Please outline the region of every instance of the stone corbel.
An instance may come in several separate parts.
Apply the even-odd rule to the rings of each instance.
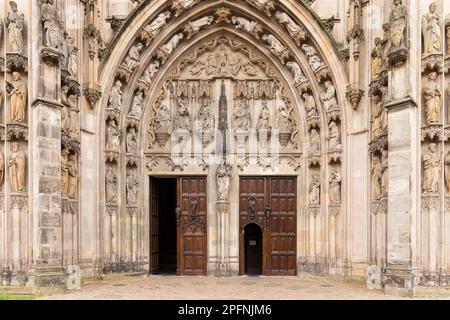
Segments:
[[[341,113],[340,109],[331,109],[326,111],[327,115],[328,122],[335,121],[340,121],[341,119]]]
[[[319,82],[323,82],[329,79],[331,79],[331,74],[327,66],[323,66],[316,70],[315,71],[316,77]]]
[[[122,66],[119,66],[118,69],[115,74],[116,80],[122,80],[126,83],[128,83],[132,74],[132,71]]]
[[[91,109],[94,109],[98,101],[101,97],[102,93],[101,91],[101,87],[97,84],[93,83],[86,83],[83,87],[83,93],[86,98]]]
[[[77,80],[71,78],[70,72],[68,70],[62,69],[61,70],[61,78],[62,86],[66,86],[69,87],[69,92],[70,92],[78,96],[78,98],[81,94],[80,85]]]
[[[357,110],[359,104],[365,92],[364,91],[364,90],[357,88],[357,85],[352,85],[347,88],[346,96],[350,102],[354,110]]]
[[[107,204],[106,207],[106,213],[111,216],[118,215],[118,213],[119,209],[117,204]]]
[[[423,73],[427,73],[431,71],[435,71],[439,73],[440,73],[444,72],[443,55],[441,54],[432,54],[422,58],[422,71]]]
[[[64,56],[61,52],[55,49],[47,47],[42,47],[41,50],[41,57],[42,61],[51,66],[59,66],[60,62],[63,60]]]
[[[136,217],[137,216],[138,208],[137,206],[129,205],[127,205],[127,212],[130,218]]]
[[[27,72],[28,68],[28,59],[24,56],[20,54],[16,53],[7,53],[6,56],[6,70],[11,73],[16,71],[19,72]],[[1,67],[0,65],[0,69],[5,69]],[[4,65],[4,61],[2,57],[3,63]]]
[[[309,214],[315,217],[313,218],[316,218],[320,213],[320,205],[310,205],[308,209]]]
[[[216,24],[221,22],[230,23],[231,23],[231,18],[230,20],[231,14],[231,10],[225,7],[221,7],[223,8],[219,8],[215,13],[216,17]]]
[[[440,206],[440,196],[437,194],[433,194],[427,195],[429,194],[424,194],[422,197],[422,211],[435,211],[439,210]]]
[[[408,49],[404,47],[399,47],[401,48],[394,49],[389,52],[388,55],[389,64],[392,66],[400,66],[404,64],[408,59],[409,51]]]
[[[426,140],[426,139],[433,140],[437,139],[439,141],[444,141],[445,139],[445,135],[443,127],[440,125],[428,125],[423,127],[422,126],[421,135],[421,140],[422,142]]]
[[[15,139],[19,139],[17,140],[23,139],[28,142],[28,129],[27,125],[18,123],[8,123],[6,126],[6,140],[11,141],[9,140]]]
[[[106,120],[115,120],[116,122],[120,122],[120,116],[121,114],[119,110],[111,108],[106,108]]]
[[[336,217],[340,214],[341,210],[341,204],[339,203],[335,204],[330,204],[329,207],[329,214],[335,217]]]

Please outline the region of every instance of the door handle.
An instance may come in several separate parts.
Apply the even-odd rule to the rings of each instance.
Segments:
[[[271,210],[270,206],[266,206],[265,213],[266,218],[269,219],[271,217],[272,209]]]

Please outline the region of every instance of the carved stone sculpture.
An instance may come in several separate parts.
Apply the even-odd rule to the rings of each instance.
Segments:
[[[106,202],[109,203],[117,203],[118,178],[112,167],[108,167],[106,171],[105,177],[106,193]]]
[[[389,166],[388,159],[388,151],[384,149],[383,148],[381,160],[382,168],[382,192],[383,196],[387,196],[388,192],[388,182],[389,178],[388,173]]]
[[[331,173],[329,182],[330,184],[330,203],[333,204],[337,204],[341,203],[341,185],[342,179],[340,174],[337,169],[333,169]]]
[[[73,94],[71,94],[68,98],[69,106],[68,110],[69,112],[68,127],[68,132],[67,132],[70,137],[74,139],[79,140],[80,136],[80,123],[79,114],[77,108],[77,96]]]
[[[68,166],[68,182],[67,195],[70,199],[74,199],[77,197],[78,181],[78,173],[77,158],[76,154],[69,154],[68,159],[67,168]]]
[[[5,158],[3,153],[1,151],[0,153],[0,186],[2,186],[4,181],[5,175]]]
[[[188,102],[182,98],[180,96],[177,100],[176,114],[175,115],[173,125],[174,123],[174,129],[180,129],[185,130],[189,132],[191,132],[192,128],[191,121],[191,116],[189,111]]]
[[[387,123],[388,117],[386,108],[385,108],[380,95],[375,93],[372,97],[373,108],[372,117],[372,134],[374,138],[376,138],[384,134],[387,130]]]
[[[126,140],[126,148],[127,152],[133,154],[137,154],[138,150],[137,136],[136,129],[137,128],[131,127],[128,132]]]
[[[273,54],[279,58],[282,64],[285,64],[285,61],[290,58],[288,57],[290,56],[289,52],[285,46],[273,35],[271,34],[267,34],[269,35],[263,35],[262,40],[266,41],[269,45],[269,49]]]
[[[187,35],[187,39],[189,39],[195,34],[199,32],[202,27],[209,25],[211,25],[214,20],[214,16],[206,16],[190,22],[185,26],[184,31]]]
[[[428,81],[424,84],[423,89],[424,97],[425,101],[425,105],[426,123],[427,125],[440,123],[441,117],[441,96],[442,96],[441,92],[440,87],[436,80],[437,78],[437,72],[432,72],[428,74]]]
[[[314,172],[312,175],[312,177],[309,189],[309,205],[320,205],[320,189],[321,187],[319,174]]]
[[[424,45],[424,55],[435,54],[442,53],[442,34],[441,30],[442,26],[441,19],[437,10],[437,3],[432,3],[429,7],[429,13],[425,14],[422,18],[422,30]]]
[[[63,23],[60,10],[56,6],[54,0],[45,0],[41,7],[42,15],[42,21],[44,22],[45,42],[45,46],[55,49],[61,49],[63,38],[62,29],[63,31]]]
[[[160,48],[157,52],[157,58],[162,61],[161,62],[163,65],[167,60],[167,59],[173,52],[178,46],[180,42],[184,37],[183,33],[179,33],[179,34],[174,35],[167,43],[160,47]]]
[[[25,123],[25,113],[27,102],[27,88],[25,82],[21,80],[21,75],[17,72],[13,72],[12,77],[13,75],[13,82],[7,82],[7,91],[11,99],[10,104],[11,109],[10,112],[10,122]]]
[[[153,22],[144,27],[143,32],[141,32],[141,39],[146,43],[147,47],[155,37],[157,35],[158,35],[167,23],[167,20],[171,17],[171,13],[169,10],[158,15]]]
[[[273,1],[274,0],[245,0],[246,2],[255,7],[259,10],[264,11],[267,15],[271,16],[271,11],[275,9],[275,5]]]
[[[247,131],[250,129],[251,123],[251,116],[249,108],[247,101],[243,100],[240,100],[237,104],[234,114],[234,123],[235,129],[244,130],[242,131]]]
[[[378,37],[376,38],[375,39],[375,46],[373,50],[372,51],[372,63],[371,67],[372,71],[372,78],[374,79],[378,78],[381,73],[383,69],[383,49],[382,40]]]
[[[277,120],[278,124],[279,136],[280,143],[282,147],[286,147],[288,144],[291,138],[292,133],[294,129],[294,123],[290,114],[290,113],[287,108],[286,105],[281,105],[278,107],[277,114]]]
[[[145,69],[143,74],[140,80],[149,86],[151,85],[154,75],[158,72],[160,65],[159,61],[155,61],[149,64],[149,66]]]
[[[141,91],[139,91],[134,97],[131,109],[129,113],[130,118],[131,117],[140,118],[142,115],[144,104],[144,99],[143,92]]]
[[[307,81],[307,79],[303,73],[302,69],[301,68],[297,62],[291,62],[291,61],[286,64],[287,67],[291,72],[293,76],[294,80],[294,84],[296,85],[302,82]]]
[[[184,11],[192,7],[199,2],[201,1],[199,0],[174,0],[172,4],[172,10],[176,11],[175,12],[175,17],[177,17]]]
[[[300,26],[296,23],[293,20],[289,15],[283,12],[277,12],[276,11],[275,16],[279,23],[285,25],[286,28],[292,38],[296,41],[297,45],[301,45],[301,42],[305,40],[306,38],[306,32],[303,27]]]
[[[267,102],[263,102],[261,111],[260,111],[256,127],[258,139],[264,143],[268,140],[271,133],[272,128],[270,124],[270,113],[267,104]]]
[[[325,84],[326,91],[320,94],[322,102],[323,100],[324,107],[326,111],[334,110],[339,108],[336,97],[336,90],[334,86],[330,81],[326,81]]]
[[[155,130],[154,134],[157,141],[161,147],[165,147],[166,144],[171,134],[172,129],[171,126],[172,119],[171,118],[171,113],[169,109],[166,105],[162,104],[156,111],[156,117],[154,120],[154,130]]]
[[[24,18],[24,14],[17,12],[17,4],[13,0],[9,2],[11,10],[8,13],[5,21],[8,32],[8,42],[9,46],[8,51],[14,53],[23,54],[23,38]]]
[[[139,180],[135,175],[132,170],[130,170],[127,175],[126,182],[126,188],[127,204],[130,205],[136,205],[137,201],[138,194],[139,188]]]
[[[61,152],[61,191],[62,195],[67,195],[69,183],[69,173],[68,162],[69,150],[65,147]]]
[[[128,54],[121,65],[124,68],[131,72],[139,65],[140,61],[140,52],[143,48],[144,47],[142,43],[138,43],[135,45],[131,46],[130,50],[129,50]]]
[[[407,26],[408,22],[408,16],[407,9],[405,5],[403,5],[402,0],[394,0],[393,8],[392,8],[389,20],[389,40],[390,44],[389,55],[389,59],[390,63],[394,65],[404,63],[407,58],[408,52],[406,48],[406,43],[405,39]]]
[[[335,121],[331,121],[329,127],[329,149],[332,150],[338,150],[342,149],[341,140],[341,136],[340,131]]]
[[[382,198],[383,194],[382,189],[382,165],[379,156],[374,156],[372,160],[371,181],[372,181],[371,186],[372,184],[372,196],[374,200],[378,200]]]
[[[260,38],[260,34],[263,31],[261,25],[259,24],[255,21],[251,21],[245,18],[241,17],[233,16],[231,19],[231,21],[235,26],[237,29],[241,29],[251,34],[257,38],[258,39]]]
[[[303,43],[302,48],[308,58],[308,62],[314,72],[318,71],[321,68],[326,67],[326,66],[319,57],[316,51],[312,46]]]
[[[320,135],[317,129],[316,128],[312,128],[310,131],[310,154],[316,154],[320,153],[320,147],[321,143],[320,139]]]
[[[12,192],[21,192],[25,191],[26,160],[26,156],[24,152],[20,150],[20,146],[17,142],[13,142],[11,146],[11,152],[8,163],[11,189]]]
[[[224,159],[223,162],[219,165],[216,173],[217,189],[217,197],[218,201],[227,201],[229,200],[229,196],[230,182],[232,174],[232,165],[228,164]]]
[[[118,151],[120,147],[120,140],[121,132],[117,125],[115,120],[110,120],[108,121],[107,130],[107,139],[106,148],[107,150]]]
[[[438,153],[437,152],[437,148],[435,143],[430,143],[428,146],[428,151],[424,154],[423,159],[424,172],[423,175],[423,193],[439,193],[439,182],[441,166],[441,161]]]
[[[313,96],[308,93],[304,93],[303,96],[303,97],[305,101],[305,107],[307,114],[307,118],[315,117],[319,116],[315,100]]]
[[[119,80],[117,80],[111,90],[109,99],[108,104],[108,108],[113,109],[119,111],[121,111],[122,105],[122,94],[123,94],[121,89],[122,87],[122,82]]]
[[[445,180],[447,189],[447,193],[450,193],[450,153],[449,151],[445,157],[444,161],[445,167]]]

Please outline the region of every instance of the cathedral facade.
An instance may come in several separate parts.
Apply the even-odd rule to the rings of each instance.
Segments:
[[[97,278],[110,273],[131,273],[233,276],[248,274],[291,276],[307,273],[366,278],[370,288],[412,293],[419,286],[447,286],[450,276],[450,0],[340,0],[336,1],[278,0],[1,0],[0,57],[0,278],[2,286],[60,286],[74,279]]]

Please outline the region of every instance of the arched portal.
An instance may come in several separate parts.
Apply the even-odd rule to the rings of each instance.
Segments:
[[[316,20],[303,5],[294,1],[280,1],[275,7],[253,6],[247,1],[193,1],[185,6],[178,2],[153,1],[147,8],[133,17],[135,23],[127,23],[113,43],[120,44],[110,52],[101,73],[102,85],[108,94],[104,96],[98,114],[100,133],[98,137],[98,155],[102,155],[99,178],[99,191],[105,198],[99,225],[105,235],[99,249],[108,263],[115,264],[121,257],[149,269],[149,234],[151,210],[149,176],[167,177],[206,176],[207,225],[203,225],[207,242],[205,255],[208,273],[235,274],[239,272],[238,218],[239,176],[294,176],[296,183],[295,209],[298,215],[297,238],[297,268],[308,268],[322,261],[324,266],[342,264],[347,254],[342,230],[346,227],[344,215],[338,215],[348,204],[341,195],[346,183],[341,177],[345,177],[347,103],[344,98],[347,81],[344,68],[332,48],[333,44]],[[185,218],[195,221],[194,210],[189,210]],[[179,193],[176,199],[184,199]]]
[[[247,225],[244,229],[245,249],[245,267],[244,272],[248,275],[262,275],[263,267],[263,233],[260,227],[256,223],[252,223]]]

